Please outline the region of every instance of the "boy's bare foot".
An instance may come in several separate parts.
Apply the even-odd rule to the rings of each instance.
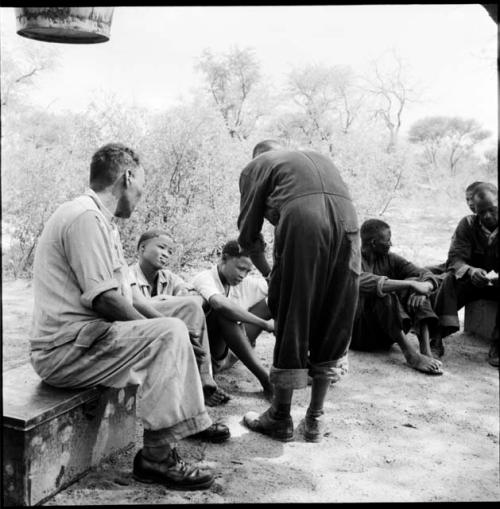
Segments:
[[[421,354],[417,352],[408,355],[406,359],[409,365],[413,368],[426,374],[435,375],[443,375],[442,366],[442,362],[438,360]]]

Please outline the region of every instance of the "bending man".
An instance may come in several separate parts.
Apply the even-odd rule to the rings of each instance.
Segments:
[[[268,304],[275,322],[276,341],[270,377],[273,388],[273,398],[270,408],[260,415],[251,412],[244,417],[244,422],[250,429],[284,441],[293,439],[293,423],[290,413],[293,390],[307,387],[309,373],[312,379],[311,398],[304,422],[305,440],[320,441],[323,434],[323,404],[329,385],[345,370],[357,299],[360,268],[359,236],[357,216],[348,190],[337,169],[327,157],[312,151],[294,151],[278,149],[267,141],[258,145],[260,153],[243,170],[240,177],[241,202],[238,223],[240,245],[250,252],[251,259],[264,277],[269,278]],[[274,263],[271,269],[265,257],[265,244],[261,233],[264,217],[275,226],[274,245]]]

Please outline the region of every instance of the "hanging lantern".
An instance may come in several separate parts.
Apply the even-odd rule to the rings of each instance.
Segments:
[[[86,44],[99,43],[108,41],[114,7],[23,7],[16,8],[17,32],[21,36],[40,41],[79,44]]]

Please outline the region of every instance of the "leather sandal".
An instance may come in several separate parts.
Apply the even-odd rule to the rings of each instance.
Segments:
[[[230,433],[229,429],[225,424],[219,423],[214,423],[209,427],[202,431],[192,435],[187,438],[193,438],[209,442],[215,443],[219,443],[228,440],[230,437]]]
[[[141,449],[135,456],[133,466],[133,477],[137,480],[144,483],[157,483],[175,490],[199,490],[208,488],[214,483],[214,476],[210,470],[188,465],[179,457],[177,450],[173,448],[169,456],[166,460],[159,462],[149,460],[143,457]]]

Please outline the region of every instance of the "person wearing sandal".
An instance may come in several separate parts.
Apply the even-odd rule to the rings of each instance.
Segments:
[[[137,243],[138,261],[130,266],[131,280],[135,303],[147,316],[154,317],[156,312],[158,316],[176,317],[182,319],[188,328],[191,342],[195,354],[204,392],[205,404],[209,406],[215,406],[227,403],[230,399],[229,395],[218,386],[213,376],[207,327],[204,310],[202,306],[203,300],[193,287],[165,267],[174,248],[174,243],[168,233],[160,229],[152,229],[143,233]]]
[[[134,306],[128,268],[122,249],[116,218],[129,218],[140,198],[144,187],[145,175],[137,154],[131,149],[119,143],[109,143],[95,152],[90,165],[90,187],[86,193],[59,206],[46,223],[36,246],[33,274],[34,303],[30,349],[30,360],[35,371],[47,384],[61,388],[123,387],[138,384],[138,415],[143,425],[143,445],[134,459],[133,475],[141,481],[159,483],[173,489],[207,489],[215,480],[211,469],[186,464],[177,453],[175,443],[187,437],[209,441],[226,441],[230,435],[227,426],[212,423],[204,404],[202,387],[187,327],[181,319],[165,317],[149,319]]]

